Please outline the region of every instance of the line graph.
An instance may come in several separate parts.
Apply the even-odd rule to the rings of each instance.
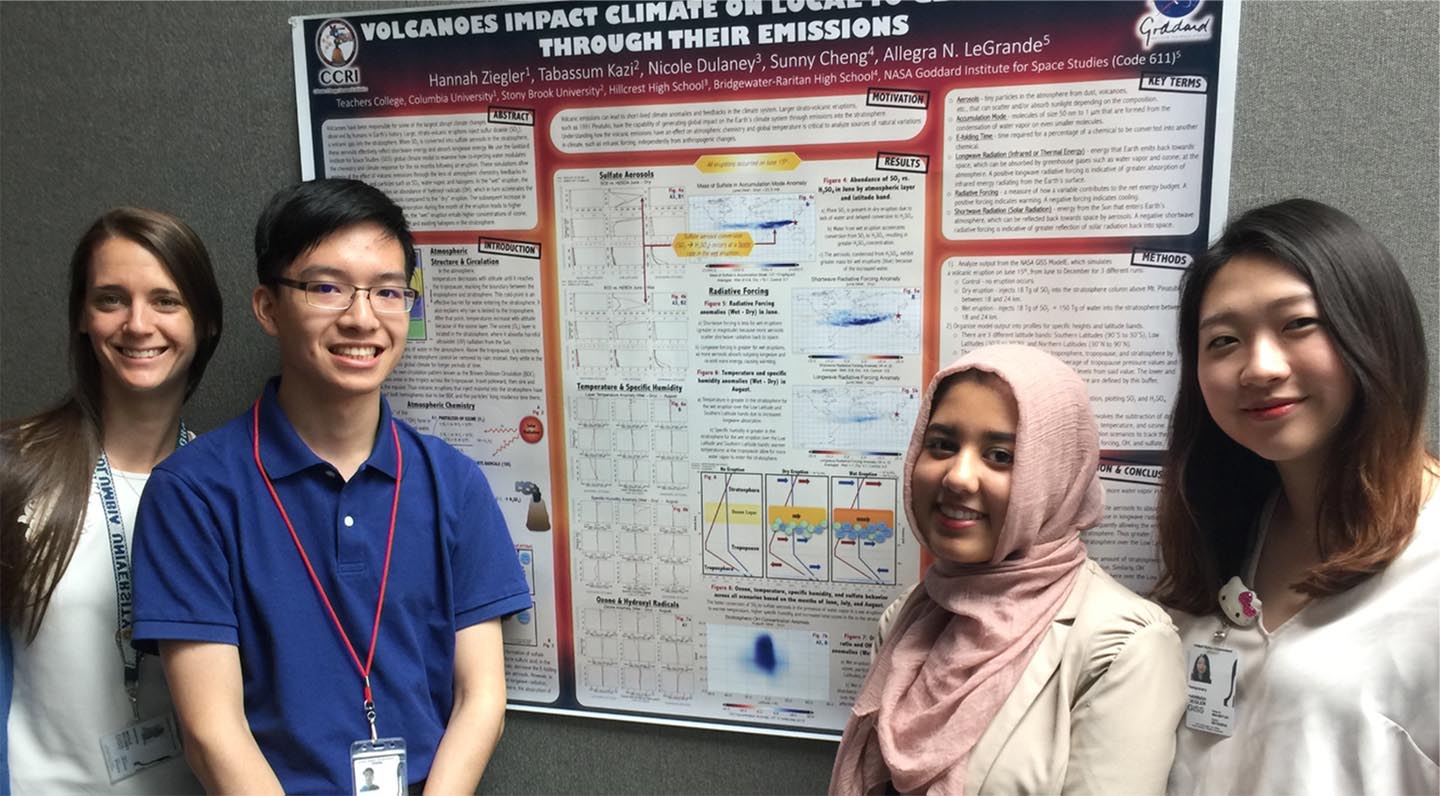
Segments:
[[[688,405],[685,399],[668,395],[638,395],[592,393],[573,396],[567,401],[568,435],[572,475],[581,484],[598,488],[613,487],[615,483],[683,490],[690,486]]]
[[[662,699],[690,699],[695,689],[695,666],[697,641],[692,619],[687,616],[614,606],[591,606],[577,612],[577,649],[580,688],[590,695],[623,695],[630,701],[654,701]]]
[[[561,219],[559,254],[562,283],[562,318],[568,367],[580,376],[595,377],[618,374],[627,378],[681,379],[689,364],[688,301],[684,280],[686,265],[670,248],[670,241],[684,229],[685,201],[683,189],[658,187],[561,187],[557,177],[557,219]]]
[[[572,528],[575,576],[579,586],[636,595],[649,595],[656,591],[671,595],[689,587],[688,567],[691,563],[692,509],[681,502],[641,497],[611,497],[581,497],[573,501]]]
[[[701,478],[703,568],[707,574],[719,574],[757,578],[764,576],[761,515],[762,482],[760,474],[703,472]]]

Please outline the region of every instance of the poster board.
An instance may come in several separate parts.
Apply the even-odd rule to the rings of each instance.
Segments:
[[[405,208],[418,242],[417,302],[405,357],[386,387],[396,414],[473,456],[496,490],[535,597],[535,608],[504,620],[511,707],[806,736],[836,737],[866,672],[880,609],[920,574],[921,556],[903,507],[902,464],[923,386],[936,367],[985,342],[1027,342],[1053,351],[1087,378],[1101,429],[1108,518],[1085,537],[1092,555],[1122,582],[1143,590],[1156,575],[1151,515],[1175,374],[1174,316],[1179,274],[1225,219],[1239,5],[1205,0],[1099,3],[928,3],[857,0],[509,3],[292,19],[303,176],[357,177],[380,187]]]

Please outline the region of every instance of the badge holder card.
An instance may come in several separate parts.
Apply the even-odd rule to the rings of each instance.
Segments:
[[[1238,655],[1235,650],[1217,646],[1197,643],[1190,645],[1188,659],[1191,663],[1191,674],[1188,680],[1188,700],[1185,717],[1185,726],[1191,729],[1228,737],[1233,733],[1236,714],[1236,681],[1238,677]]]
[[[102,755],[112,786],[132,776],[142,770],[181,755],[182,748],[174,717],[171,712],[130,725],[122,730],[99,738]]]
[[[357,796],[403,796],[407,793],[406,748],[404,738],[381,738],[376,740],[361,740],[351,744],[350,757],[353,779],[353,793]]]

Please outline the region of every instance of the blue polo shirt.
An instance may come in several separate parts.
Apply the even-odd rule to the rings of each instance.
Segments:
[[[237,645],[242,666],[245,710],[253,736],[288,794],[351,792],[350,743],[369,738],[360,675],[345,649],[255,464],[252,448],[252,415],[248,412],[176,451],[153,471],[139,507],[134,538],[135,646],[153,649],[157,640],[187,640]],[[371,679],[380,736],[406,739],[410,781],[425,779],[452,708],[455,637],[459,629],[531,607],[529,590],[499,507],[477,464],[446,443],[397,420],[404,467],[389,577]],[[389,406],[382,397],[379,430],[371,455],[347,483],[302,441],[276,401],[277,378],[262,393],[259,436],[262,460],[344,628],[363,663],[368,648],[384,560],[397,469]]]

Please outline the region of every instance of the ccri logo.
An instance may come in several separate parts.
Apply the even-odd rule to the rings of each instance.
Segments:
[[[350,65],[354,60],[358,51],[358,41],[353,27],[346,21],[339,19],[333,19],[323,22],[318,28],[316,38],[316,51],[323,63],[332,68],[342,68]]]
[[[316,52],[324,67],[317,73],[317,80],[323,86],[355,86],[360,84],[360,69],[352,65],[358,56],[358,39],[355,29],[344,19],[331,19],[323,22],[317,29],[315,41]]]

